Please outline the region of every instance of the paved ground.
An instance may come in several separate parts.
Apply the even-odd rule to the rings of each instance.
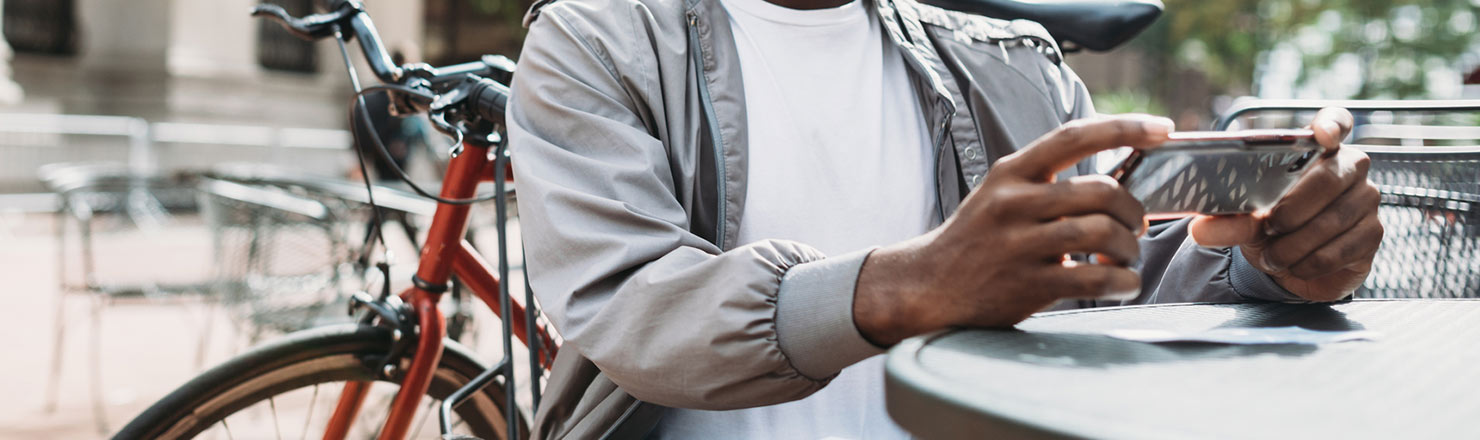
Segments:
[[[50,215],[6,213],[0,205],[0,275],[10,284],[0,292],[5,308],[6,361],[0,365],[0,439],[66,438],[71,439],[104,438],[106,429],[117,429],[148,405],[203,369],[245,349],[250,344],[226,311],[196,297],[165,299],[126,299],[103,304],[87,294],[59,295],[58,260]],[[117,264],[108,268],[121,279],[203,279],[211,272],[209,231],[195,219],[183,218],[154,233],[99,233],[98,260]],[[57,380],[55,407],[49,406],[49,384],[59,301],[66,326],[61,346],[62,364]],[[485,361],[495,361],[500,346],[496,337],[484,336],[473,344]],[[494,329],[498,323],[484,310],[478,318],[482,329]],[[409,248],[403,248],[399,255],[414,255]],[[97,351],[89,350],[96,336]],[[98,354],[95,364],[89,357],[92,353]],[[411,270],[405,264],[397,272]],[[97,304],[98,318],[91,314]]]

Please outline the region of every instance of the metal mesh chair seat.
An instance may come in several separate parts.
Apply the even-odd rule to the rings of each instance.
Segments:
[[[1369,176],[1383,194],[1378,216],[1386,228],[1382,246],[1375,260],[1372,273],[1360,293],[1364,297],[1473,297],[1480,288],[1480,148],[1421,147],[1364,147],[1373,161]]]

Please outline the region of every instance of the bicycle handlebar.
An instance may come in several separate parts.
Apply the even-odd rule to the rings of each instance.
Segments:
[[[400,67],[396,66],[382,44],[377,31],[362,5],[356,1],[348,0],[340,0],[334,4],[331,12],[309,15],[302,17],[293,17],[280,6],[273,4],[262,4],[253,8],[251,16],[266,18],[279,22],[283,27],[296,36],[309,41],[332,37],[338,32],[347,41],[351,39],[358,40],[363,53],[371,69],[378,78],[387,83],[401,83],[405,72]]]
[[[420,63],[397,66],[385,48],[369,15],[357,0],[338,0],[332,4],[330,12],[294,17],[281,7],[274,4],[261,4],[252,9],[251,15],[276,21],[292,34],[300,38],[311,41],[334,37],[337,33],[344,41],[357,40],[370,68],[377,78],[386,83],[427,89],[437,93],[457,92],[451,88],[463,87],[470,113],[491,121],[501,121],[508,98],[508,88],[502,85],[511,79],[514,69],[514,62],[502,56],[484,56],[481,60],[437,68]],[[490,80],[466,81],[470,77]]]

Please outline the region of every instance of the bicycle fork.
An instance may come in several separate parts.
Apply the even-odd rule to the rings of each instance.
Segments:
[[[401,294],[401,298],[411,305],[417,319],[417,341],[411,363],[402,376],[400,388],[392,402],[388,416],[380,432],[380,439],[400,440],[405,438],[442,355],[445,323],[437,305],[449,282],[454,261],[463,249],[463,239],[467,229],[470,206],[441,203],[437,207],[422,250],[418,270],[413,279],[414,286]],[[451,199],[467,199],[475,196],[478,183],[484,175],[491,174],[490,166],[495,161],[488,153],[488,146],[466,143],[462,153],[451,159],[440,197]],[[365,400],[370,382],[349,382],[342,393],[324,436],[325,440],[343,440]],[[388,365],[398,366],[399,362],[393,359]]]

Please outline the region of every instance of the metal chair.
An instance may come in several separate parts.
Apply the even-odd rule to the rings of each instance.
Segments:
[[[302,172],[257,164],[224,164],[206,173],[208,178],[287,194],[323,204],[338,225],[338,232],[348,244],[351,265],[340,270],[346,274],[340,278],[340,291],[347,292],[367,286],[379,272],[369,264],[377,248],[373,229],[385,227],[384,222],[396,222],[409,240],[409,250],[418,249],[419,229],[416,220],[430,218],[436,208],[436,203],[405,191],[382,185],[374,185],[374,199],[381,212],[378,219],[372,215],[364,183],[329,177],[308,175]],[[473,337],[477,329],[473,322],[472,296],[463,294],[460,282],[454,279],[449,304],[443,307],[448,311],[447,333],[450,338],[466,342],[465,337]],[[468,236],[471,241],[477,232],[490,225],[475,223],[469,225]],[[482,211],[495,209],[487,203],[475,205],[472,209]],[[480,219],[494,219],[493,212],[481,213]],[[511,207],[508,216],[517,218],[517,211]],[[515,264],[511,268],[522,271],[522,264]]]
[[[147,238],[177,223],[171,212],[193,209],[194,175],[188,173],[172,174],[141,174],[122,163],[56,163],[41,167],[37,172],[43,184],[56,195],[59,202],[54,223],[58,261],[59,287],[55,313],[53,354],[46,406],[49,412],[56,408],[66,329],[66,297],[70,294],[88,294],[91,298],[90,372],[94,417],[101,433],[108,430],[101,394],[101,342],[102,308],[121,298],[147,298],[152,299],[198,295],[209,291],[209,280],[193,278],[189,271],[142,271],[127,258],[104,254],[134,255],[138,249],[127,240]],[[197,366],[201,365],[209,335],[209,320],[202,320],[206,331],[200,332],[196,358]],[[75,248],[68,245],[75,240]]]
[[[216,272],[215,288],[230,314],[254,343],[267,332],[286,333],[320,325],[347,321],[345,298],[349,295],[344,281],[352,276],[348,267],[352,259],[352,252],[347,240],[349,226],[342,216],[344,210],[273,186],[245,184],[203,177],[199,187],[201,213],[210,227]]]
[[[1331,106],[1345,107],[1353,111],[1356,123],[1347,145],[1364,150],[1371,159],[1370,178],[1383,194],[1378,216],[1387,230],[1369,278],[1356,295],[1365,298],[1480,298],[1480,126],[1480,100],[1436,101],[1246,101],[1240,102],[1217,123],[1215,129],[1292,127],[1306,124],[1318,109]]]

